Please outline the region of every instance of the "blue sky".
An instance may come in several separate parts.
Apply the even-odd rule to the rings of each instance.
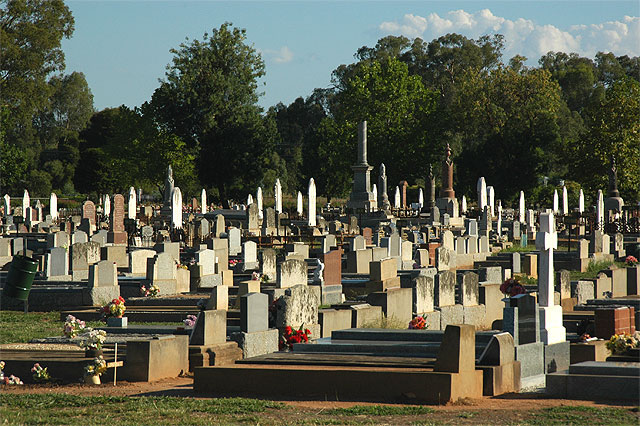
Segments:
[[[517,53],[527,56],[532,66],[548,50],[574,52],[591,57],[599,50],[636,56],[640,55],[640,2],[634,1],[395,1],[149,1],[67,1],[76,21],[73,39],[63,41],[67,67],[65,72],[79,71],[84,73],[94,96],[94,105],[97,110],[124,104],[133,108],[150,99],[171,60],[170,49],[178,47],[186,38],[195,39],[226,21],[247,30],[247,41],[260,51],[266,64],[266,76],[262,80],[260,104],[266,108],[279,102],[290,103],[299,96],[308,96],[315,87],[329,87],[331,71],[341,64],[353,62],[353,55],[362,45],[373,46],[378,39],[389,34],[423,38],[428,41],[450,32],[456,32],[474,38],[487,33],[500,33],[506,36],[505,61]]]

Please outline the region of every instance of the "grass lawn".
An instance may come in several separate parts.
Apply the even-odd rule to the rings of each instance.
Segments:
[[[537,425],[638,425],[637,409],[617,408],[618,407],[562,406],[539,409],[507,410],[483,409],[479,406],[459,411],[416,405],[407,406],[369,405],[357,405],[350,408],[320,409],[295,407],[279,402],[241,398],[196,399],[188,397],[81,396],[56,393],[37,394],[0,394],[0,416],[6,424],[80,425],[95,424],[124,425],[156,425],[161,424],[184,425],[233,424],[287,425],[355,425],[370,424],[403,425],[470,424]]]
[[[26,314],[19,311],[0,311],[0,344],[11,343],[25,343],[30,341],[31,339],[63,335],[63,326],[64,322],[60,320],[60,311],[42,312],[30,312]],[[130,322],[129,325],[182,325],[182,323],[142,323]],[[101,321],[90,321],[86,323],[87,327],[97,328],[106,325]]]

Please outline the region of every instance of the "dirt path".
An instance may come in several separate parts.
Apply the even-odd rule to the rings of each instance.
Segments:
[[[83,384],[53,385],[55,384],[12,386],[2,386],[2,392],[15,394],[34,393],[61,393],[88,396],[164,396],[187,397],[202,399],[207,397],[195,394],[192,389],[193,381],[192,377],[178,377],[149,383],[145,382],[118,382],[116,386],[108,382],[98,386],[91,386]],[[494,410],[515,411],[530,410],[561,406],[592,406],[631,407],[638,406],[631,401],[618,403],[610,401],[580,401],[561,399],[550,399],[539,393],[514,394],[495,397],[488,397],[480,399],[471,399],[443,406],[433,406],[444,411]],[[394,405],[377,402],[346,401],[286,400],[276,399],[290,406],[305,409],[318,410],[336,408],[347,408],[356,405]]]

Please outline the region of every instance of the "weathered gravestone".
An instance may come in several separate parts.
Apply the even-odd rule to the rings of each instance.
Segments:
[[[121,194],[116,194],[113,198],[112,209],[110,223],[110,227],[107,238],[107,242],[115,244],[127,244],[127,234],[124,227],[124,219],[125,215],[124,198]]]

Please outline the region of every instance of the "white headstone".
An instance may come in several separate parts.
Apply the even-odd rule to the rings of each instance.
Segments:
[[[596,218],[597,224],[602,224],[604,221],[604,206],[603,195],[602,190],[598,190],[598,196],[596,204]]]
[[[400,208],[401,206],[401,201],[400,190],[398,186],[396,186],[394,198],[394,208]]]
[[[256,195],[256,200],[258,211],[258,215],[259,219],[263,219],[263,201],[262,188],[258,187]]]
[[[111,209],[111,205],[110,198],[108,194],[105,194],[104,197],[103,205],[104,215],[106,216],[110,216]]]
[[[489,207],[489,211],[492,217],[495,216],[495,191],[493,186],[487,186],[487,203]]]
[[[524,191],[520,191],[519,204],[519,221],[521,224],[525,222],[525,208],[526,210],[525,202],[525,198]]]
[[[128,213],[127,218],[130,219],[135,219],[136,217],[137,203],[136,197],[137,199],[136,191],[134,187],[132,186],[129,191],[128,206]]]
[[[538,290],[538,301],[540,306],[553,306],[554,302],[554,279],[553,250],[557,248],[557,234],[555,228],[555,219],[553,213],[541,213],[539,217],[540,225],[540,230],[536,235],[536,247],[540,252],[539,258],[540,265],[539,269]]]
[[[562,211],[563,215],[568,215],[569,211],[568,204],[568,195],[566,186],[563,186],[563,193],[562,197],[563,203]]]
[[[541,340],[547,345],[566,341],[566,330],[563,325],[562,314],[562,306],[554,304],[554,277],[553,252],[557,247],[557,235],[555,227],[555,221],[553,213],[541,213],[539,218],[540,226],[540,230],[536,235],[536,248],[540,251],[539,256],[538,298],[540,323],[540,332]]]
[[[51,219],[53,220],[57,219],[58,215],[57,200],[57,196],[56,194],[52,192],[50,196],[50,203],[49,207]]]
[[[584,194],[582,189],[580,189],[579,196],[579,200],[578,209],[580,214],[582,214],[584,211]]]
[[[252,194],[248,194],[247,201],[247,207],[254,203],[253,197]]]
[[[375,183],[372,185],[372,189],[373,199],[375,202],[377,207],[378,194],[377,189],[377,185]]]
[[[553,199],[553,206],[552,210],[554,214],[560,213],[559,212],[559,199],[557,190],[554,190]]]
[[[22,207],[23,215],[24,217],[26,207],[30,207],[30,199],[28,191],[25,188],[23,196],[23,202]]]
[[[462,197],[461,206],[461,213],[464,214],[467,212],[467,201],[466,196],[463,195]]]
[[[203,188],[201,192],[201,213],[203,214],[207,213],[207,205],[208,207],[207,201],[207,197],[206,190]]]
[[[7,194],[5,194],[3,198],[4,199],[5,215],[10,215],[11,213],[11,207],[10,196]]]
[[[182,196],[181,191],[179,187],[175,187],[172,193],[172,224],[174,228],[182,228]]]
[[[422,188],[419,188],[418,202],[420,209],[422,209],[424,205],[424,197]]]
[[[497,206],[497,232],[498,236],[502,236],[502,207],[501,200],[499,200]]]
[[[478,203],[478,207],[480,211],[484,211],[484,209],[487,205],[487,189],[484,177],[480,177],[477,183]]]
[[[316,225],[316,186],[313,178],[310,178],[309,182],[308,193],[308,225],[315,227]]]
[[[275,205],[275,209],[276,213],[282,213],[282,188],[279,179],[276,179],[274,190]]]
[[[301,192],[299,191],[298,190],[297,197],[297,212],[298,216],[302,216],[303,214],[303,197]]]

